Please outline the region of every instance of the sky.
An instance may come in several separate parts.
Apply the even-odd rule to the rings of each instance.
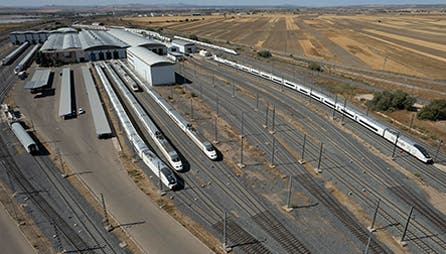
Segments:
[[[132,3],[147,4],[175,4],[180,3],[198,5],[284,5],[307,6],[336,6],[380,4],[446,4],[446,0],[366,0],[327,0],[309,1],[297,0],[293,1],[283,0],[207,0],[115,0],[111,1],[101,0],[78,0],[74,1],[62,0],[20,0],[16,1],[4,0],[0,0],[0,6],[31,6],[54,5],[103,5],[126,4]]]

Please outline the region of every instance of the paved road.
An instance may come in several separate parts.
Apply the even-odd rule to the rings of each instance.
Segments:
[[[6,211],[3,205],[0,202],[0,245],[2,249],[1,252],[7,254],[9,253],[14,254],[25,254],[36,253],[36,252],[29,242],[26,239],[19,229],[16,224]]]
[[[64,161],[86,184],[97,198],[102,192],[105,197],[108,209],[121,225],[124,225],[127,231],[143,250],[148,253],[212,253],[209,249],[181,225],[154,204],[134,183],[128,176],[126,171],[121,163],[120,156],[115,149],[111,140],[98,140],[96,136],[93,121],[89,112],[77,118],[62,121],[58,116],[60,76],[55,74],[54,85],[56,91],[55,95],[36,99],[26,91],[19,87],[16,88],[14,95],[15,100],[25,115],[29,116],[33,121],[38,133],[42,136],[45,141],[58,148]],[[74,72],[74,80],[76,103],[76,107],[82,107],[88,109],[88,100],[79,65],[72,65]]]

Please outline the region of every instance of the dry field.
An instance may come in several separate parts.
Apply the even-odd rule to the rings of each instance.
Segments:
[[[284,14],[258,15],[229,15],[194,17],[190,16],[172,17],[158,17],[124,18],[124,20],[140,25],[151,27],[162,27],[186,34],[195,34],[201,37],[224,42],[228,41],[257,49],[264,48],[296,56],[305,56],[317,59],[323,59],[342,64],[388,71],[435,79],[446,80],[446,15],[333,15],[329,14],[317,15],[298,15]]]

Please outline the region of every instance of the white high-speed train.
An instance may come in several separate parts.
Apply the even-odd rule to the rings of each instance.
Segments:
[[[29,45],[29,42],[27,41],[25,42],[9,54],[5,57],[2,60],[2,65],[7,65],[14,61]]]
[[[95,68],[113,107],[124,130],[128,139],[133,146],[136,151],[138,155],[142,160],[148,167],[161,181],[165,185],[170,189],[174,189],[178,186],[178,182],[177,178],[170,168],[149,149],[134,127],[124,108],[123,107],[101,67],[100,64],[95,64]]]
[[[37,51],[40,46],[39,44],[38,44],[34,46],[28,53],[19,63],[15,68],[14,71],[15,75],[17,75],[22,71],[27,68],[33,58],[34,55]]]
[[[136,99],[134,95],[130,92],[126,86],[122,81],[117,75],[113,69],[111,69],[109,64],[105,64],[106,70],[107,70],[123,95],[133,109],[152,139],[167,159],[170,165],[177,171],[181,171],[183,167],[182,163],[178,154],[171,144],[167,140],[149,116]],[[119,64],[115,63],[112,67],[117,71],[118,75],[122,77],[127,74],[121,67]],[[126,78],[130,78],[128,74]]]
[[[171,105],[167,103],[161,95],[160,95],[145,82],[141,81],[141,79],[121,61],[119,60],[123,68],[139,83],[170,117],[188,136],[200,149],[206,156],[212,160],[217,160],[217,153],[213,145],[199,132],[193,128],[191,124],[184,119]]]
[[[402,150],[408,153],[424,163],[434,163],[428,152],[420,145],[406,137],[399,136],[398,132],[389,128],[370,118],[365,115],[343,105],[324,95],[297,83],[287,80],[269,73],[257,70],[214,55],[214,60],[218,62],[257,76],[258,76],[289,88],[320,102],[337,111],[371,131],[387,140],[398,147]]]

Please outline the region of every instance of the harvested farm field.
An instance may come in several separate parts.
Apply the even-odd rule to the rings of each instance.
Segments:
[[[268,49],[285,55],[302,56],[318,60],[325,60],[340,64],[363,68],[369,68],[439,80],[446,80],[446,32],[446,15],[434,14],[417,15],[413,14],[366,14],[339,15],[329,14],[303,14],[299,15],[287,14],[256,14],[252,15],[221,15],[199,16],[151,17],[127,17],[122,19],[126,22],[145,27],[160,28],[185,35],[195,34],[200,37],[224,44],[231,43],[256,49]]]

